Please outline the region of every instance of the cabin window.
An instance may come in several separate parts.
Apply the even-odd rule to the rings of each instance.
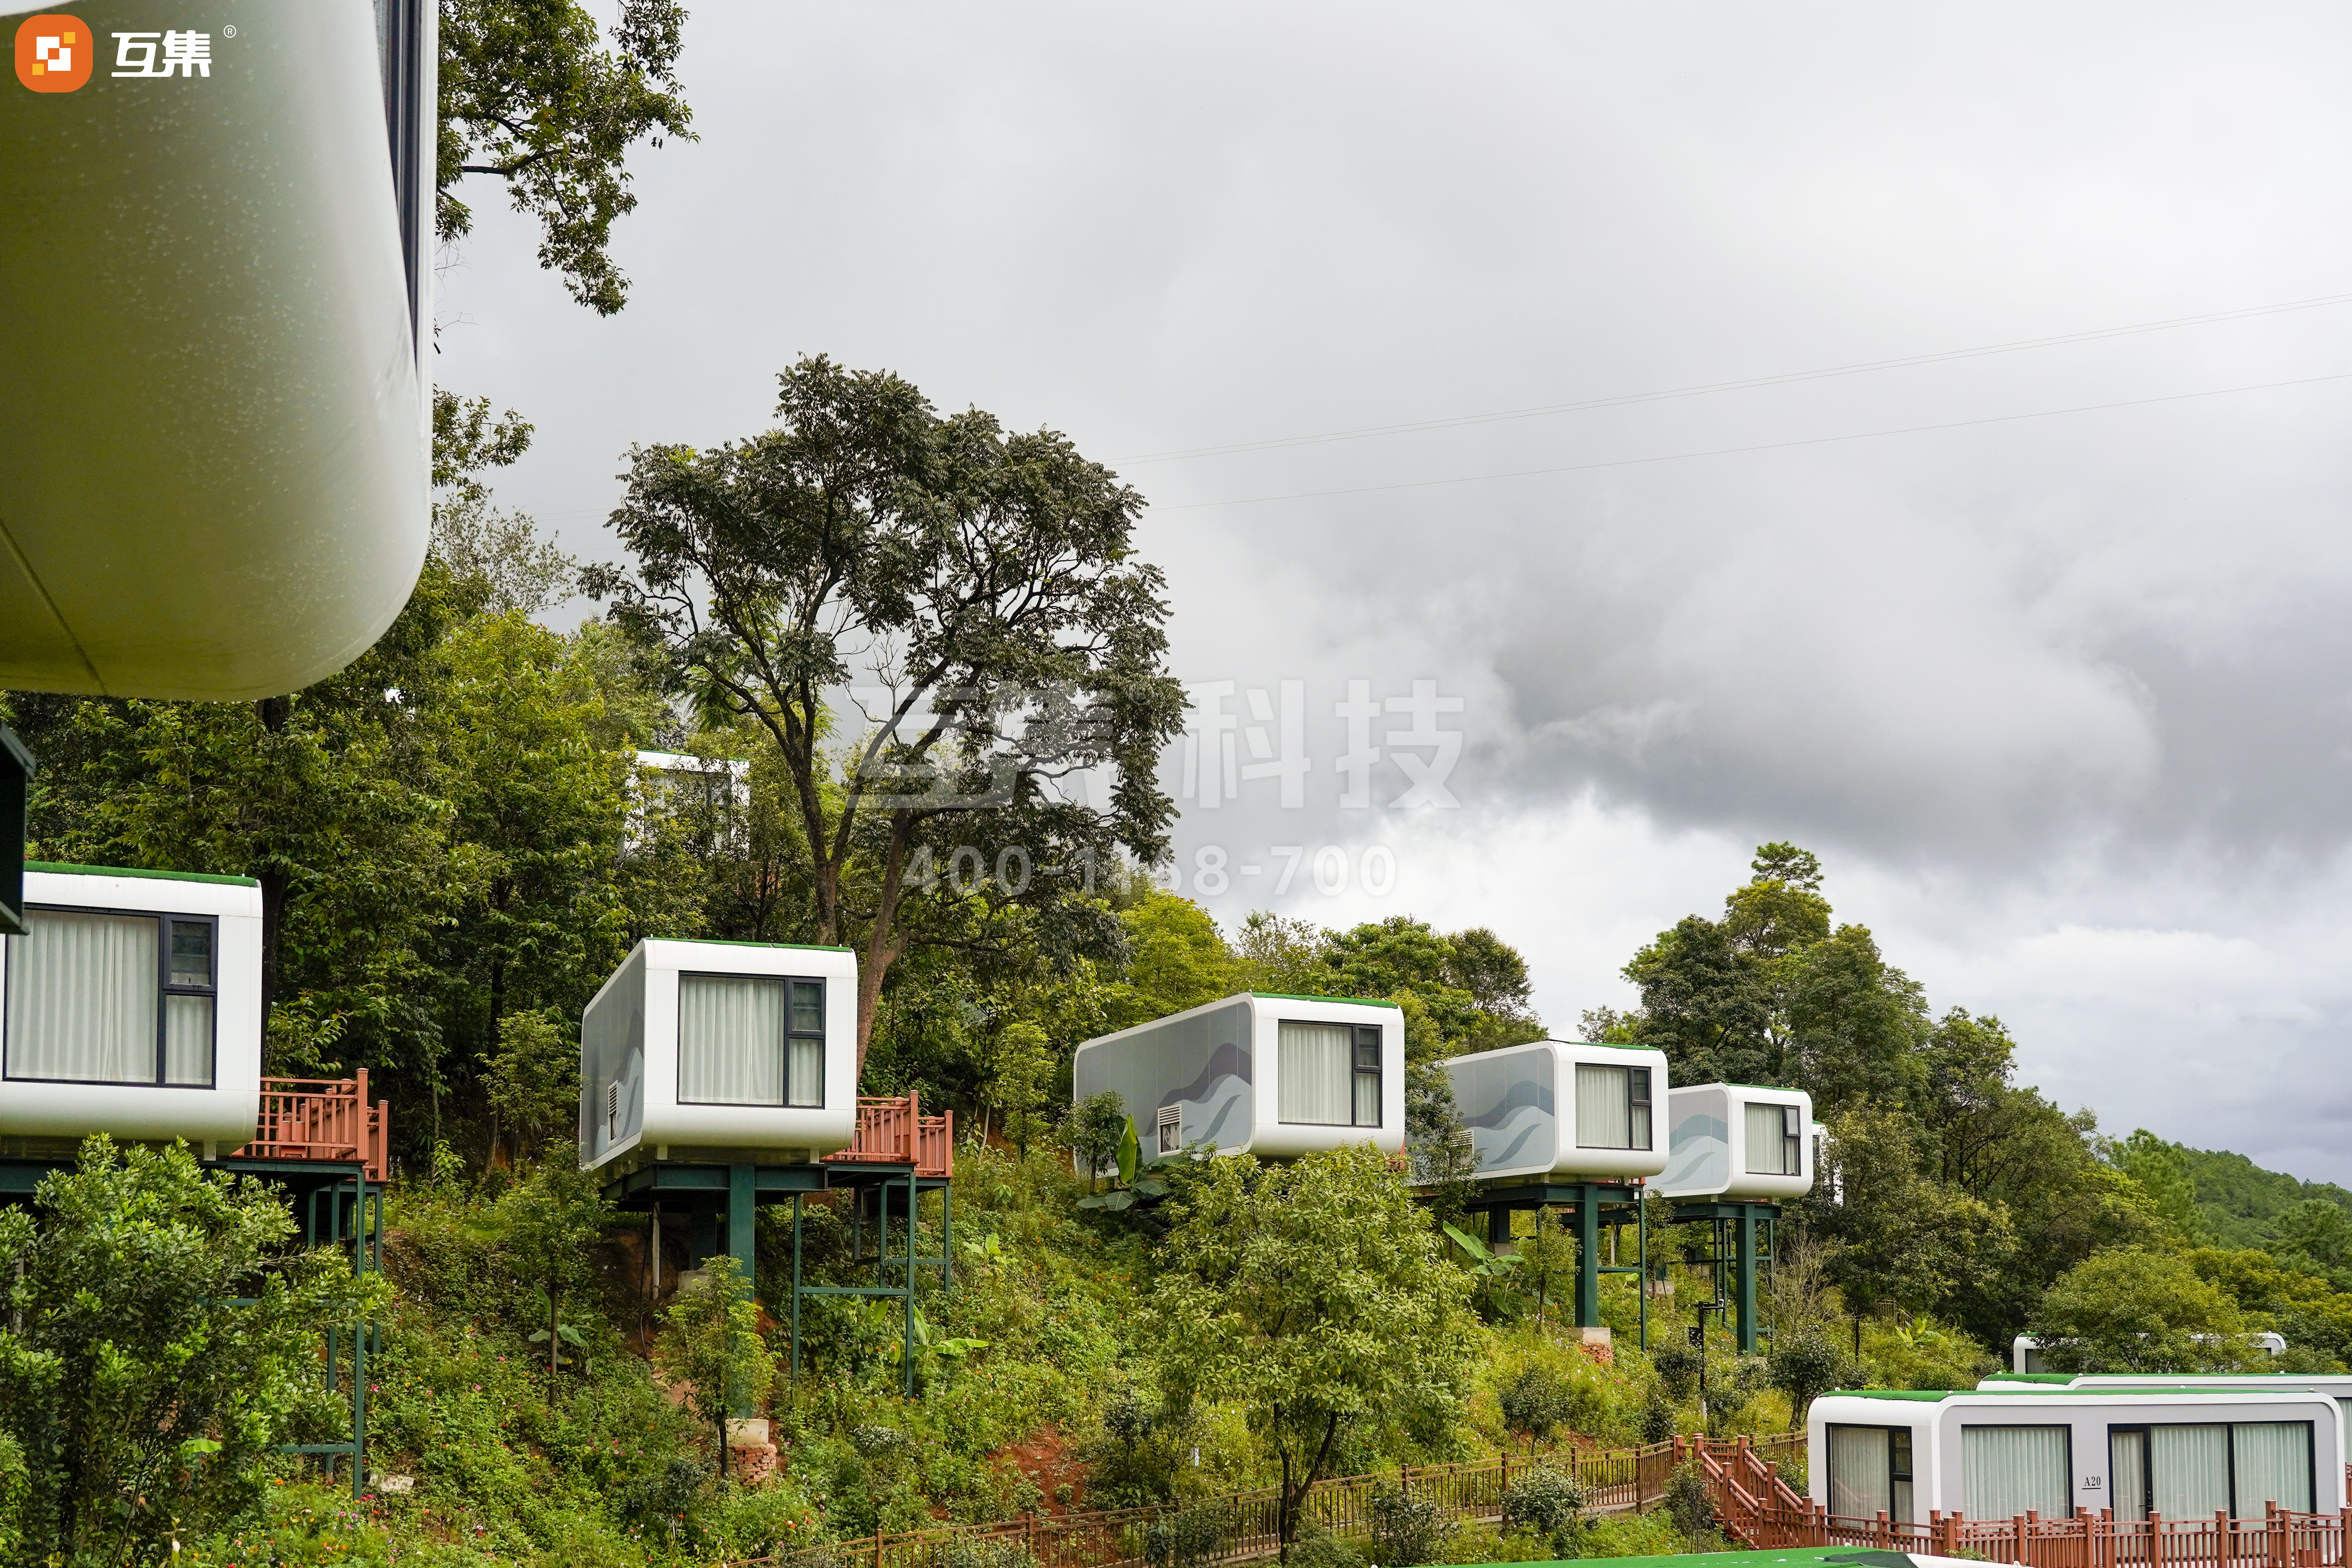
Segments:
[[[1648,1149],[1652,1147],[1652,1073],[1651,1068],[1577,1063],[1575,1069],[1577,1146],[1596,1149]]]
[[[2113,1507],[2118,1520],[2145,1520],[2152,1513],[2167,1518],[2210,1518],[2219,1510],[2235,1518],[2263,1518],[2270,1503],[2293,1512],[2311,1512],[2314,1494],[2311,1426],[2307,1422],[2164,1424],[2109,1428]]]
[[[1913,1510],[1913,1435],[1910,1428],[1834,1425],[1828,1426],[1829,1512],[1845,1518],[1874,1520],[1883,1511],[1892,1522],[1910,1522]]]
[[[2021,1425],[2018,1426],[1969,1426],[1962,1428],[1965,1512],[1970,1519],[2007,1520],[2035,1511],[2044,1518],[2070,1518],[2074,1512],[2070,1441],[2071,1428],[2061,1425]]]
[[[1802,1175],[1803,1108],[1795,1105],[1750,1103],[1745,1109],[1746,1154],[1747,1173],[1755,1174]]]
[[[10,1079],[208,1089],[214,1084],[217,994],[217,920],[205,916],[40,908],[27,910],[27,934],[9,940],[5,1074]]]
[[[1382,1030],[1379,1026],[1354,1026],[1283,1020],[1278,1025],[1278,1120],[1294,1124],[1379,1127],[1381,1114]]]
[[[824,986],[823,981],[733,975],[680,974],[678,1002],[678,1097],[681,1103],[819,1107],[824,1104]]]

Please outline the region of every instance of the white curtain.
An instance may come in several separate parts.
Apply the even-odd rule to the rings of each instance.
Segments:
[[[2071,1517],[2074,1510],[2068,1427],[2062,1426],[1971,1426],[1963,1427],[1964,1510],[1969,1517],[1980,1520],[2009,1520],[2033,1510],[2045,1519]]]
[[[165,1048],[165,1083],[170,1085],[210,1087],[214,1080],[215,1000],[211,996],[171,994],[164,997]]]
[[[2110,1431],[2110,1506],[2118,1521],[2145,1521],[2148,1510],[2147,1464],[2147,1433],[2136,1430]]]
[[[1278,1029],[1278,1118],[1284,1123],[1349,1125],[1352,1122],[1351,1058],[1352,1031],[1346,1026],[1282,1021]]]
[[[1827,1427],[1829,1475],[1829,1512],[1835,1516],[1869,1520],[1881,1511],[1892,1512],[1889,1430],[1880,1427],[1831,1425]]]
[[[1577,1064],[1575,1075],[1577,1144],[1580,1148],[1616,1149],[1630,1148],[1630,1085],[1628,1069],[1619,1067]]]
[[[2150,1430],[2151,1510],[2168,1519],[2210,1518],[2218,1510],[2226,1511],[2231,1504],[2229,1479],[2230,1441],[2226,1425],[2158,1425]]]
[[[679,1100],[690,1103],[782,1105],[783,1101],[785,983],[781,980],[735,976],[685,975],[680,977],[678,1020]]]
[[[789,1043],[788,1103],[796,1107],[820,1107],[824,1102],[824,987],[821,982],[793,982],[793,986],[792,1038]]]
[[[1784,1127],[1785,1108],[1780,1104],[1748,1103],[1745,1110],[1746,1167],[1748,1173],[1791,1174],[1799,1173],[1786,1169],[1788,1163]]]
[[[2263,1518],[2268,1502],[2294,1512],[2312,1512],[2312,1446],[2310,1424],[2302,1422],[2236,1423],[2231,1430],[2235,1481],[2234,1518]]]
[[[1376,1127],[1381,1126],[1381,1079],[1379,1072],[1370,1070],[1353,1073],[1353,1121],[1357,1126]]]
[[[155,919],[45,910],[28,914],[29,932],[9,944],[7,1071],[13,1078],[152,1084],[156,1079],[158,971],[158,927]]]

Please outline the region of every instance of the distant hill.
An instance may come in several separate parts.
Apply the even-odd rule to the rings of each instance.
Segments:
[[[2280,1213],[2306,1199],[2324,1199],[2352,1214],[2352,1192],[2334,1184],[2305,1182],[2291,1175],[2263,1169],[2242,1154],[2222,1151],[2200,1151],[2175,1145],[2193,1181],[2198,1206],[2218,1243],[2235,1248],[2268,1247],[2274,1238],[2273,1223]]]

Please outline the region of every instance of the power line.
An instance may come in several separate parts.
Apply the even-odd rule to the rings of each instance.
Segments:
[[[1120,466],[1236,454],[1481,425],[1786,384],[2136,335],[2350,303],[2352,294],[2341,294],[2206,314],[1838,366],[1487,413],[1142,454],[1113,460]]]
[[[1153,506],[1154,510],[1171,511],[1364,494],[1562,474],[1823,445],[2038,419],[2351,380],[2352,372],[2326,375],[2084,405],[1894,428],[1519,470],[1322,490]]]

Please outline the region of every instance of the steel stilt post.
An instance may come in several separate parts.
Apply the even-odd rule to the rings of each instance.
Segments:
[[[790,1341],[791,1352],[790,1375],[795,1387],[800,1368],[800,1332],[803,1271],[802,1230],[804,1194],[793,1194],[793,1263]]]
[[[1591,1184],[1581,1184],[1578,1202],[1579,1258],[1575,1304],[1579,1328],[1600,1327],[1600,1201],[1598,1189]]]
[[[747,1163],[730,1166],[727,1251],[740,1268],[739,1289],[746,1299],[756,1300],[756,1167]],[[732,1375],[727,1399],[731,1415],[747,1418],[757,1414],[746,1390],[732,1386]]]
[[[952,1289],[952,1184],[940,1187],[942,1205],[941,1279],[943,1289]]]
[[[908,1213],[905,1226],[907,1243],[904,1285],[904,1354],[902,1360],[904,1392],[910,1398],[914,1392],[914,1365],[913,1359],[915,1331],[914,1283],[917,1265],[917,1236],[916,1211],[919,1194],[919,1178],[911,1165],[908,1174]]]
[[[1638,1339],[1639,1347],[1645,1354],[1649,1348],[1649,1305],[1651,1282],[1648,1247],[1646,1192],[1636,1187],[1635,1194],[1638,1258],[1641,1272],[1637,1275]]]
[[[1752,1356],[1757,1351],[1756,1290],[1757,1258],[1757,1216],[1755,1205],[1742,1204],[1736,1222],[1737,1255],[1736,1262],[1738,1319],[1737,1342],[1740,1354]]]

